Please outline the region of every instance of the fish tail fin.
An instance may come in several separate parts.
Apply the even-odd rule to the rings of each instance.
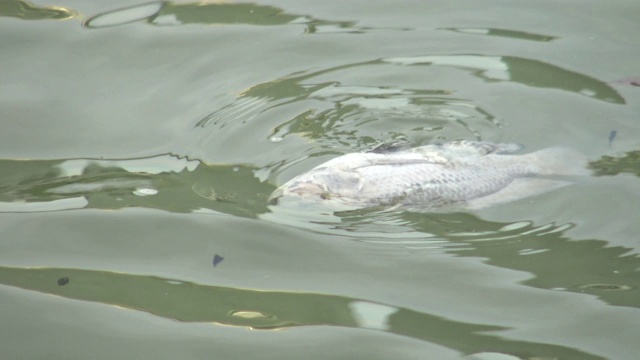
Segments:
[[[537,151],[528,155],[537,166],[539,175],[576,176],[582,176],[591,174],[587,166],[589,164],[585,155],[573,149],[562,147],[552,147]]]

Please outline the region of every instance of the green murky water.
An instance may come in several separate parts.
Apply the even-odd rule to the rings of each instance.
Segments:
[[[640,230],[639,93],[639,4],[628,0],[610,2],[406,1],[135,2],[63,1],[51,3],[5,0],[0,3],[0,211],[0,346],[7,359],[220,358],[393,359],[636,359],[640,353],[637,330],[640,325]],[[529,151],[562,144],[587,154],[594,174],[571,187],[475,212],[439,214],[365,210],[336,213],[285,209],[267,204],[268,195],[286,180],[340,154],[364,150],[389,139],[405,139],[416,145],[460,139],[523,143]]]

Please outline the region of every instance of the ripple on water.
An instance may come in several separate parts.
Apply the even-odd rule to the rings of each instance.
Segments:
[[[242,91],[232,102],[224,104],[195,122],[196,147],[190,146],[190,153],[209,163],[229,161],[229,145],[245,143],[249,139],[255,139],[250,148],[234,147],[237,158],[249,158],[260,167],[274,165],[274,159],[286,162],[273,171],[281,172],[302,157],[315,157],[329,150],[337,154],[362,150],[380,141],[404,138],[416,145],[444,139],[467,138],[480,139],[502,127],[502,121],[486,106],[462,95],[458,84],[443,80],[436,66],[426,66],[416,73],[416,68],[390,59],[374,60],[345,64],[329,68],[300,71],[265,82],[256,84]],[[476,77],[475,72],[467,70],[450,68],[454,71],[459,71],[465,76]],[[256,155],[256,147],[263,149]]]

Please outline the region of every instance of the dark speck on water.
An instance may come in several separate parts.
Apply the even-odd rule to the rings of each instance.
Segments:
[[[608,137],[609,142],[609,146],[611,149],[613,141],[615,138],[617,134],[617,132],[616,130],[612,130],[609,135],[609,139]]]
[[[215,254],[213,260],[213,266],[216,267],[219,263],[223,261],[224,259],[223,257],[217,254]]]
[[[69,278],[67,277],[63,277],[59,279],[58,279],[57,283],[59,286],[63,286],[67,284],[68,282],[69,284]]]

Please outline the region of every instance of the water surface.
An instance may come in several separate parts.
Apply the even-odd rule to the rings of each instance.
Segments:
[[[609,2],[415,1],[326,1],[212,2],[60,1],[53,3],[6,0],[0,4],[0,110],[0,282],[3,355],[13,359],[156,358],[160,359],[261,358],[448,359],[634,359],[639,352],[640,301],[638,221],[640,198],[638,63],[639,5],[629,0]],[[424,214],[374,210],[335,212],[285,209],[266,203],[275,187],[328,159],[394,139],[418,145],[460,139],[523,143],[531,151],[561,144],[587,154],[593,174],[572,187],[474,212]]]

